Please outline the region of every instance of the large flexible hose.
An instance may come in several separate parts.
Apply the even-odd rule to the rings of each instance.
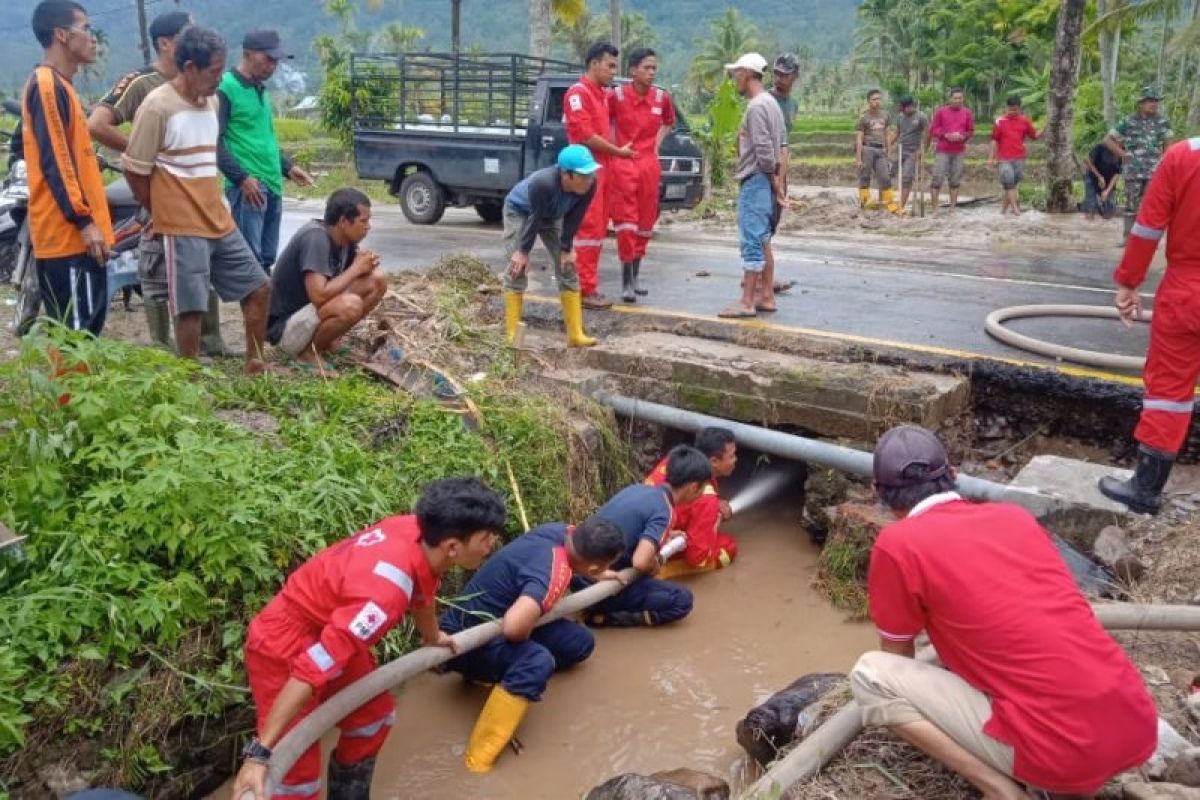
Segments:
[[[1043,356],[1101,368],[1142,372],[1145,365],[1145,358],[1091,351],[1043,341],[1005,328],[1004,323],[1013,319],[1037,317],[1061,317],[1119,319],[1119,313],[1115,307],[1076,305],[1026,305],[1003,308],[992,312],[985,319],[985,329],[988,334],[1005,344]],[[1146,310],[1139,318],[1148,323],[1152,318],[1152,311]]]
[[[380,667],[327,700],[287,733],[276,745],[268,766],[267,787],[268,798],[304,752],[347,715],[374,697],[399,685],[411,678],[459,655],[478,648],[501,634],[500,622],[489,622],[466,629],[455,635],[456,653],[445,647],[423,647]],[[618,580],[606,580],[567,596],[538,621],[539,626],[585,609],[617,593],[623,586]],[[621,573],[623,580],[630,581],[637,579],[638,572],[630,567]],[[255,800],[252,792],[244,792],[239,800]]]

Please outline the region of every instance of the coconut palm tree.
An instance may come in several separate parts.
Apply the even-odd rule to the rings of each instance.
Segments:
[[[732,63],[741,55],[760,47],[759,33],[753,24],[744,18],[734,8],[727,8],[725,12],[712,23],[710,38],[703,40],[696,40],[695,45],[698,52],[690,65],[689,78],[701,96],[710,96],[721,82],[725,69],[725,64]]]
[[[1048,152],[1047,211],[1065,213],[1071,209],[1073,180],[1077,171],[1073,155],[1072,127],[1074,112],[1074,97],[1077,85],[1081,51],[1081,42],[1086,0],[1062,0],[1058,18],[1054,49],[1050,66],[1050,87],[1047,97],[1047,122],[1044,136]]]
[[[588,12],[586,0],[529,0],[528,11],[530,34],[529,52],[533,57],[544,58],[549,57],[551,48],[553,22],[558,21],[567,25],[573,25],[582,17],[586,16]]]

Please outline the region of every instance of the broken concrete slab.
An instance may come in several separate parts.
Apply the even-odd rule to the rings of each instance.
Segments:
[[[1073,459],[1050,455],[1039,455],[1030,460],[1010,483],[1004,499],[1024,506],[1037,516],[1043,525],[1085,552],[1091,553],[1096,539],[1102,528],[1117,524],[1129,512],[1125,506],[1110,500],[1099,492],[1097,484],[1101,476],[1112,475],[1124,480],[1131,475],[1130,471]]]
[[[960,376],[905,371],[900,368],[868,363],[846,364],[754,349],[726,342],[655,332],[644,332],[622,337],[614,337],[577,355],[586,366],[612,373],[622,393],[691,410],[745,422],[796,426],[820,435],[870,439],[894,424],[915,423],[934,429],[969,406],[969,382]]]

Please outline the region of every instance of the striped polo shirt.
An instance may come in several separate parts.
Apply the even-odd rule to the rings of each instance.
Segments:
[[[137,112],[128,147],[122,158],[122,166],[129,172],[150,177],[153,224],[158,233],[175,236],[191,236],[210,239],[221,238],[234,231],[235,225],[224,199],[217,163],[218,120],[217,113],[218,101],[214,94],[197,105],[182,97],[169,81],[148,95]]]

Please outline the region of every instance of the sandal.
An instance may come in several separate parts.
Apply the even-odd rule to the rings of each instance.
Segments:
[[[762,305],[756,305],[756,311],[759,313],[776,313],[778,309],[775,307],[769,307]]]
[[[756,311],[747,309],[739,305],[740,306],[732,306],[724,309],[718,313],[718,317],[729,319],[737,319],[754,318],[758,315]]]

